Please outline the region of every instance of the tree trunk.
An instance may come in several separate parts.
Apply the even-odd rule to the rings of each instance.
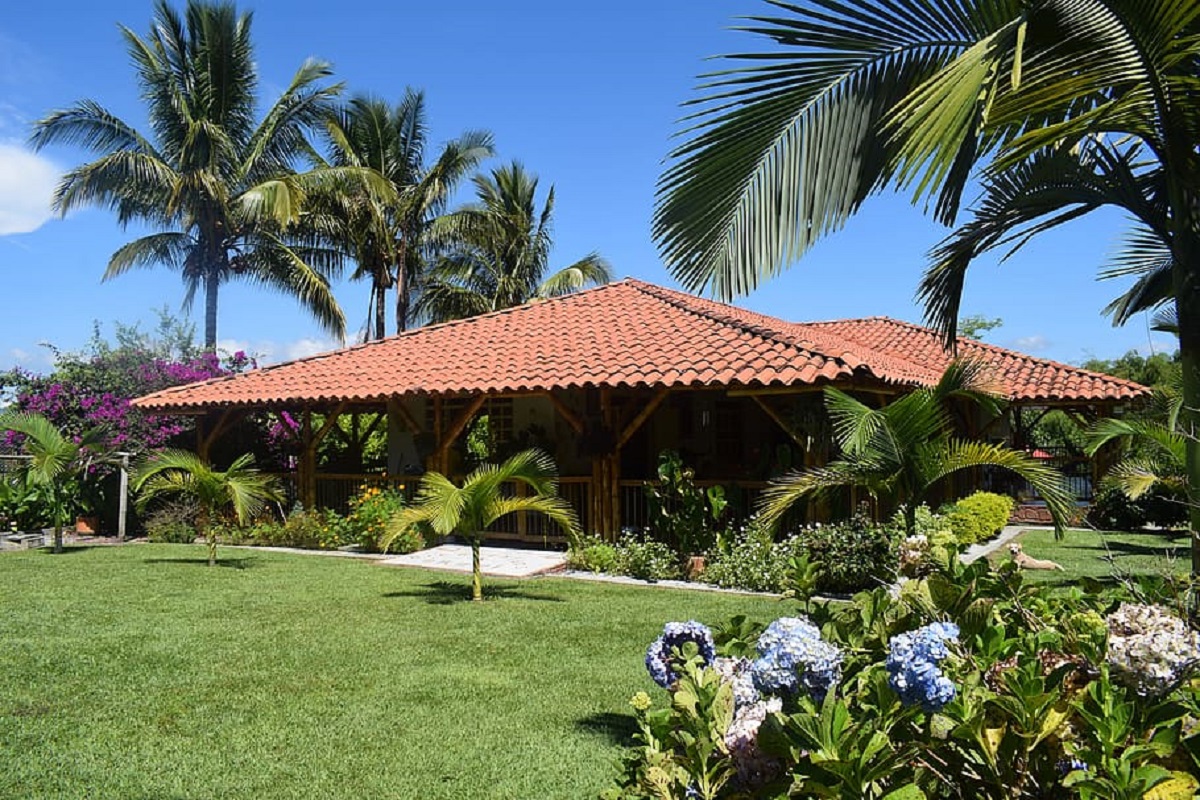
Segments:
[[[482,601],[482,590],[481,567],[480,551],[481,547],[480,538],[471,538],[473,579],[472,592],[472,601]]]
[[[1186,456],[1187,493],[1193,576],[1200,576],[1200,350],[1200,287],[1196,284],[1200,276],[1200,269],[1189,269],[1189,260],[1177,251],[1174,279],[1178,317],[1180,358],[1182,375],[1183,403],[1180,421],[1185,437]],[[1194,254],[1196,262],[1200,262],[1200,249]]]
[[[407,270],[407,241],[401,241],[396,267],[396,334],[403,333],[406,329],[407,318],[409,310],[409,290]]]
[[[204,345],[206,351],[216,352],[217,334],[217,315],[219,278],[215,272],[210,272],[205,278],[204,284],[205,300]]]
[[[63,527],[60,522],[56,522],[55,526],[54,541],[54,547],[53,552],[59,554],[63,552]]]
[[[377,282],[374,291],[375,318],[373,335],[367,338],[380,339],[386,337],[386,288],[384,282]]]

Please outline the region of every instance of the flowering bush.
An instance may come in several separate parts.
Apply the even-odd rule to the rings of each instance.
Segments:
[[[358,495],[351,499],[345,523],[354,542],[365,550],[373,552],[378,551],[380,538],[386,533],[388,524],[395,515],[403,509],[405,501],[400,490],[370,485],[363,487]],[[389,548],[391,552],[406,553],[414,552],[424,547],[424,540],[419,531],[413,528],[405,530],[395,538]]]
[[[1189,630],[1183,620],[1157,605],[1122,603],[1118,609],[1107,617],[1108,639],[1107,661],[1115,678],[1134,689],[1140,696],[1159,697],[1168,692],[1193,672],[1200,660],[1200,632]]]
[[[771,623],[759,638],[757,645],[759,657],[752,665],[752,675],[755,686],[765,694],[790,695],[802,692],[820,701],[840,677],[843,655],[838,648],[822,640],[820,631],[805,618],[780,618]]]
[[[711,631],[699,622],[690,621],[685,623],[671,622],[666,625],[662,634],[650,645],[647,651],[645,661],[648,670],[654,681],[664,688],[672,685],[679,677],[672,665],[672,660],[680,658],[686,644],[692,644],[703,665],[711,663],[715,657],[715,647]]]
[[[1151,599],[1170,596],[1159,586],[1120,586],[1091,593],[1026,585],[1013,565],[963,564],[949,558],[945,565],[891,593],[883,587],[858,594],[848,603],[808,603],[808,618],[783,618],[762,629],[742,617],[713,628],[714,657],[694,645],[656,650],[660,657],[647,662],[671,693],[670,704],[641,693],[633,704],[638,726],[637,743],[627,752],[620,777],[604,798],[753,798],[818,797],[893,800],[925,798],[1057,798],[1155,800],[1196,795],[1200,770],[1200,637],[1178,613]]]
[[[956,696],[954,684],[939,670],[939,665],[949,654],[948,641],[957,641],[960,629],[952,623],[932,623],[909,633],[902,633],[890,638],[886,663],[889,685],[898,695],[902,704],[909,706],[918,705],[926,711],[939,711]]]

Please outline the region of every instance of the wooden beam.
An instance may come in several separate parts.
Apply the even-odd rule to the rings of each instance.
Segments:
[[[339,417],[344,411],[348,404],[347,401],[343,401],[331,412],[329,412],[322,426],[314,435],[312,445],[314,447],[318,445],[335,425]]]
[[[217,437],[227,430],[232,420],[239,419],[244,416],[244,412],[239,409],[231,409],[224,411],[210,430],[200,439],[200,453],[198,453],[202,460],[208,462],[211,449]]]
[[[546,392],[542,394],[547,397],[557,412],[577,434],[582,434],[584,428],[584,424],[577,414],[568,406],[564,403],[562,399],[550,392]]]
[[[438,445],[439,458],[443,461],[442,467],[444,472],[447,466],[445,463],[449,448],[471,421],[487,399],[487,395],[481,394],[475,397],[453,422],[450,428],[442,438]]]
[[[360,447],[365,443],[366,439],[372,435],[386,415],[382,413],[376,413],[373,420],[370,425],[368,425],[365,431],[362,431],[358,438],[358,443]]]
[[[751,397],[761,409],[799,446],[807,453],[809,448],[809,443],[796,434],[792,428],[783,419],[762,397],[756,396]]]
[[[402,401],[397,398],[392,398],[388,400],[387,409],[389,413],[394,413],[400,417],[414,435],[422,432],[422,428],[405,406]]]
[[[670,393],[670,388],[664,387],[658,391],[617,437],[616,448],[617,454],[657,409]]]

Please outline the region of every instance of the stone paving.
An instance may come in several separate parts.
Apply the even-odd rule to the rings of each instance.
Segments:
[[[481,569],[484,574],[498,577],[525,578],[562,570],[566,567],[566,554],[561,552],[485,546],[481,548]],[[468,573],[472,572],[471,549],[469,545],[445,544],[417,552],[403,555],[380,558],[378,563],[391,566],[406,566]]]

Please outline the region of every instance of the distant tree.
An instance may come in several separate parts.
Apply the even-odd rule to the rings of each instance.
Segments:
[[[425,267],[425,232],[433,218],[442,211],[454,188],[468,172],[493,153],[490,133],[472,130],[443,146],[432,164],[426,164],[427,128],[424,94],[409,88],[400,103],[393,108],[380,99],[357,95],[331,116],[325,127],[332,165],[368,169],[389,188],[386,193],[372,192],[366,185],[353,192],[337,191],[322,196],[322,204],[332,222],[329,230],[334,239],[358,265],[351,278],[371,280],[370,309],[365,339],[382,339],[386,334],[386,296],[389,289],[395,287],[396,333],[405,330],[410,319],[412,295],[420,287]]]
[[[516,162],[474,178],[477,202],[439,219],[432,244],[441,250],[417,305],[417,314],[431,323],[463,318],[519,305],[533,300],[572,293],[590,284],[599,285],[612,280],[608,263],[595,252],[553,273],[549,273],[552,244],[551,226],[555,196],[552,186],[539,213],[537,206],[538,179]]]
[[[1085,369],[1100,372],[1136,382],[1154,388],[1178,387],[1181,379],[1181,366],[1178,352],[1171,354],[1159,352],[1146,357],[1135,350],[1131,350],[1116,359],[1104,359],[1092,358],[1085,361],[1080,365]]]
[[[20,470],[20,478],[38,490],[39,498],[54,528],[54,553],[62,553],[62,530],[82,507],[83,483],[89,479],[90,467],[104,455],[102,431],[95,429],[87,430],[75,437],[68,436],[43,415],[35,413],[10,412],[0,417],[0,431],[16,435],[21,452],[29,457]]]
[[[472,600],[482,601],[482,576],[480,560],[480,548],[487,529],[496,520],[513,513],[530,512],[542,514],[555,523],[573,539],[579,534],[579,527],[573,507],[557,495],[556,469],[551,457],[538,450],[526,450],[515,455],[498,465],[483,465],[469,474],[459,487],[441,473],[428,472],[422,478],[415,504],[401,511],[392,521],[379,545],[384,552],[398,536],[414,527],[431,529],[438,536],[457,535],[469,540],[472,551]],[[526,496],[506,496],[503,486],[509,483],[525,484],[533,494]]]
[[[970,339],[980,339],[988,332],[1003,326],[1003,320],[999,318],[989,318],[982,315],[969,315],[960,318],[958,322],[958,335]]]
[[[239,457],[224,471],[215,470],[193,453],[179,450],[166,450],[155,455],[140,467],[131,485],[138,496],[137,505],[143,510],[157,498],[177,496],[195,501],[198,511],[196,519],[197,533],[205,538],[208,549],[208,565],[215,566],[217,542],[214,524],[223,518],[233,517],[240,524],[245,524],[255,517],[268,502],[279,501],[282,496],[274,477],[260,473],[254,466],[254,457],[248,454]]]
[[[340,87],[319,85],[331,73],[327,64],[317,61],[304,62],[282,94],[256,123],[258,79],[250,36],[251,14],[238,14],[233,4],[189,0],[182,17],[164,0],[157,1],[151,34],[144,38],[121,26],[150,120],[151,133],[147,137],[93,100],[84,100],[67,109],[55,111],[37,123],[31,141],[36,149],[60,143],[89,149],[100,158],[68,171],[54,196],[54,208],[64,215],[81,206],[100,206],[114,210],[122,226],[137,220],[158,230],[123,246],[109,259],[105,281],[135,269],[163,265],[182,273],[187,305],[200,292],[205,298],[204,346],[211,351],[216,347],[218,296],[220,286],[236,279],[279,291],[298,300],[329,333],[342,338],[346,324],[327,279],[341,264],[335,253],[288,238],[288,225],[297,221],[307,193],[323,184],[344,181],[350,173],[327,169],[298,175],[292,165],[307,147],[303,132],[323,120]]]

